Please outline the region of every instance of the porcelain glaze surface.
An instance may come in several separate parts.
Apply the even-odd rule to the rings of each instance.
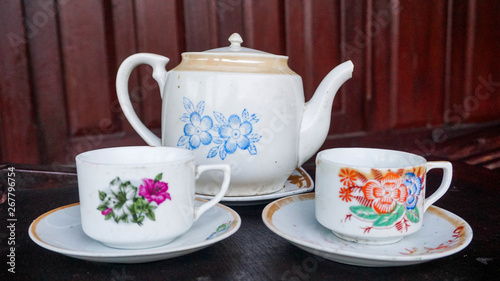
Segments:
[[[191,253],[207,247],[227,238],[236,232],[242,223],[238,214],[231,209],[219,204],[205,213],[187,232],[170,243],[159,247],[135,250],[129,250],[110,248],[97,241],[90,238],[82,231],[80,215],[80,205],[76,204],[64,206],[48,212],[40,216],[30,225],[29,236],[38,245],[48,250],[79,259],[98,262],[121,263],[141,263],[173,258]],[[205,201],[197,199],[196,205],[199,206]]]
[[[454,254],[465,248],[472,241],[473,233],[468,223],[456,215],[443,209],[433,206],[426,212],[422,228],[417,232],[404,238],[397,243],[385,245],[369,245],[346,241],[337,237],[328,229],[319,224],[315,218],[314,210],[315,200],[315,193],[297,195],[277,200],[267,205],[263,211],[262,216],[264,222],[271,231],[306,251],[333,261],[352,265],[376,267],[399,266],[422,263]]]

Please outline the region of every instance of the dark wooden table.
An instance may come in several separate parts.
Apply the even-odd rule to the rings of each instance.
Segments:
[[[195,253],[171,259],[141,264],[117,264],[90,262],[72,258],[40,248],[28,237],[28,228],[31,222],[43,213],[63,205],[78,202],[75,169],[6,164],[0,165],[0,180],[3,197],[0,201],[0,280],[498,280],[500,273],[500,229],[499,224],[500,172],[477,165],[470,165],[457,159],[454,163],[454,180],[448,193],[435,204],[452,212],[466,220],[474,230],[474,238],[467,248],[451,256],[421,264],[401,267],[375,268],[352,266],[326,260],[299,249],[266,228],[261,219],[261,213],[265,205],[231,207],[241,215],[242,225],[238,232],[227,239]],[[7,228],[8,201],[5,200],[9,167],[15,167],[15,216],[16,220],[14,233]],[[8,272],[9,239],[13,234],[15,242],[15,274]],[[428,188],[439,185],[440,173],[430,172],[427,181]],[[314,176],[314,162],[310,161],[303,167]]]

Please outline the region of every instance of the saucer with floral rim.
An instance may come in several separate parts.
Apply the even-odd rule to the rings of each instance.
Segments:
[[[436,206],[430,206],[424,216],[424,221],[421,229],[417,232],[405,237],[397,243],[385,245],[370,245],[351,242],[338,238],[328,229],[319,224],[315,217],[315,193],[307,193],[280,199],[272,202],[265,207],[262,213],[262,217],[265,224],[270,230],[303,250],[330,260],[351,265],[379,267],[411,265],[421,263],[448,256],[454,254],[463,249],[471,242],[473,235],[472,229],[466,221],[452,213]]]
[[[241,222],[239,215],[233,210],[219,203],[202,215],[187,232],[170,243],[158,247],[132,250],[111,248],[87,236],[81,226],[80,209],[79,202],[57,208],[42,215],[32,222],[29,228],[29,236],[35,243],[44,248],[74,258],[98,262],[121,263],[142,263],[172,258],[188,254],[202,249],[229,237],[239,229]],[[205,200],[196,199],[196,206],[201,205]]]
[[[301,167],[300,168],[296,168],[284,184],[283,188],[278,191],[273,193],[260,195],[250,196],[226,196],[221,199],[220,203],[231,206],[246,206],[264,204],[268,203],[279,198],[308,192],[314,190],[314,183],[310,175]],[[196,194],[196,197],[199,198],[209,200],[213,198],[213,195]]]

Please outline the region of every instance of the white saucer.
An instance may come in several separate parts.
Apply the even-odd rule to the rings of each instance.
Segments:
[[[302,168],[297,168],[287,180],[284,185],[282,189],[276,192],[269,194],[260,195],[252,196],[230,196],[224,197],[220,202],[226,205],[235,206],[243,206],[256,205],[268,203],[279,198],[307,192],[313,190],[314,186],[313,180],[307,172]],[[196,194],[196,197],[199,198],[209,200],[215,196],[209,195]]]
[[[79,202],[52,210],[38,217],[30,226],[29,235],[32,240],[42,247],[61,254],[80,259],[98,262],[123,263],[143,263],[171,258],[188,254],[209,246],[230,236],[238,230],[241,224],[241,220],[238,214],[230,208],[218,204],[202,215],[187,232],[170,243],[159,247],[136,250],[126,250],[110,248],[86,236],[81,227],[80,211]],[[197,199],[196,205],[201,205],[202,201]]]
[[[451,255],[465,248],[472,240],[473,232],[467,222],[452,213],[432,205],[424,215],[424,223],[421,229],[417,232],[404,238],[399,242],[388,245],[365,245],[346,241],[336,237],[332,232],[321,225],[316,221],[314,203],[315,193],[309,193],[280,199],[268,204],[263,211],[262,216],[264,222],[268,228],[278,235],[306,251],[330,260],[353,265],[366,266],[400,266],[421,263]]]

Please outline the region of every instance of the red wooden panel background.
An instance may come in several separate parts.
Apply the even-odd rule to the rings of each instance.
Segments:
[[[0,28],[1,39],[0,44],[0,102],[1,106],[0,133],[0,140],[1,150],[0,157],[3,159],[14,159],[20,162],[37,162],[40,160],[39,151],[35,111],[33,107],[33,99],[29,74],[29,61],[25,38],[32,37],[33,31],[29,34],[26,33],[23,21],[23,8],[19,1],[5,1],[1,3],[0,12],[0,17],[1,21]]]
[[[170,58],[167,70],[180,63],[180,54],[185,51],[201,51],[228,45],[227,37],[237,31],[243,36],[244,46],[290,57],[289,66],[303,77],[306,100],[311,97],[324,76],[335,66],[346,60],[352,60],[355,66],[354,77],[341,88],[334,102],[330,135],[337,137],[347,134],[386,131],[424,127],[435,128],[445,126],[455,128],[467,124],[500,120],[500,2],[495,0],[450,0],[446,1],[386,0],[189,0],[89,0],[85,1],[63,0],[23,1],[0,1],[0,161],[59,165],[72,164],[76,154],[86,150],[117,145],[144,144],[125,119],[118,104],[115,91],[115,76],[120,63],[131,54],[142,52],[158,53]],[[152,78],[150,67],[142,66],[132,73],[129,85],[132,100],[138,114],[149,128],[159,134],[161,120],[161,101],[157,84]]]

